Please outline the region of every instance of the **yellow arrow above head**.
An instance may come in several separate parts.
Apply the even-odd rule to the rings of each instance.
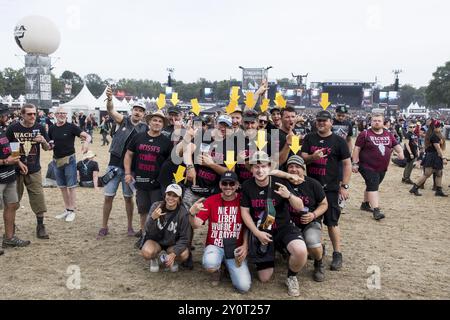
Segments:
[[[228,115],[230,115],[235,112],[236,108],[237,108],[238,102],[237,100],[230,100],[230,102],[228,106],[226,107],[226,111]]]
[[[254,93],[250,91],[249,90],[246,94],[246,99],[245,103],[247,107],[247,108],[252,109],[254,108],[256,104],[256,100],[254,98]]]
[[[322,93],[321,98],[321,100],[320,104],[324,110],[328,110],[327,109],[330,105],[331,103],[329,101],[329,94],[327,93]]]
[[[258,130],[257,135],[257,139],[255,143],[258,149],[258,150],[262,151],[267,144],[266,135],[266,131],[264,130]]]
[[[173,174],[174,177],[177,184],[183,180],[184,180],[184,174],[186,170],[186,167],[182,166],[179,166],[176,173]]]
[[[157,105],[159,109],[160,110],[165,107],[166,103],[166,95],[164,94],[160,94],[158,99],[157,101]]]
[[[234,86],[233,88],[232,86],[231,97],[230,95],[231,99],[231,100],[235,100],[238,101],[240,97],[239,94],[240,87],[238,86]]]
[[[283,97],[280,92],[276,94],[275,103],[276,105],[281,108],[285,108],[287,104],[287,102]]]
[[[296,135],[295,134],[292,138],[292,146],[291,144],[290,148],[295,155],[298,153],[301,148],[300,143],[300,137]]]
[[[235,161],[234,160],[235,152],[233,151],[227,151],[227,157],[225,162],[224,160],[224,163],[230,171],[234,168],[237,162]]]
[[[270,101],[269,99],[264,99],[260,107],[261,111],[261,112],[265,112],[267,111],[269,107]]]
[[[191,101],[192,107],[191,111],[198,116],[199,116],[201,109],[201,107],[198,101],[198,99],[192,99]]]
[[[179,101],[178,97],[178,93],[174,92],[172,93],[172,97],[171,101],[174,107],[175,106],[177,105]]]

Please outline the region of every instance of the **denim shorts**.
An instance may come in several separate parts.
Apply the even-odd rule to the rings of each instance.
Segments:
[[[126,184],[125,179],[125,174],[124,169],[114,166],[108,166],[106,170],[106,172],[108,172],[113,169],[117,168],[118,170],[116,176],[107,183],[104,187],[104,195],[109,197],[113,197],[116,195],[118,187],[119,187],[119,183],[122,183],[122,188],[123,196],[126,198],[131,198],[133,197],[133,193],[130,187]]]
[[[223,248],[216,246],[212,245],[208,245],[205,249],[203,256],[202,264],[205,269],[215,270],[219,270],[221,266],[223,260],[229,272],[233,285],[239,292],[244,293],[249,291],[251,286],[251,276],[248,267],[246,258],[241,264],[241,267],[237,267],[235,259],[225,259],[225,253]]]
[[[56,161],[54,159],[54,171],[56,179],[57,186],[61,188],[75,188],[78,186],[77,175],[77,170],[76,159],[75,155],[71,155],[69,161],[69,163],[63,166],[58,168],[56,165]]]

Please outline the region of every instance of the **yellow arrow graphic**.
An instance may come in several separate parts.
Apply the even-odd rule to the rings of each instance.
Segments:
[[[178,97],[178,93],[174,92],[172,93],[172,97],[171,101],[174,107],[175,106],[177,105],[179,101]]]
[[[174,177],[177,184],[183,180],[184,180],[184,176],[186,169],[187,168],[183,166],[179,166],[177,172],[173,174]]]
[[[281,94],[282,93],[277,93],[276,96],[275,103],[278,107],[283,108],[285,108],[287,104],[287,102],[283,97]]]
[[[235,100],[238,101],[240,97],[239,94],[240,87],[239,86],[236,86],[232,87],[231,98],[231,100]]]
[[[260,107],[261,111],[261,112],[265,112],[267,111],[269,107],[270,101],[269,99],[264,99]]]
[[[238,104],[238,101],[236,100],[231,100],[229,104],[226,108],[226,110],[227,114],[231,115],[234,111],[235,113],[236,108]]]
[[[227,156],[226,161],[224,161],[225,164],[229,170],[232,170],[235,166],[237,162],[233,160],[235,159],[234,158],[235,152],[233,151],[227,151]]]
[[[166,103],[166,95],[164,94],[160,94],[158,99],[157,101],[157,105],[159,109],[160,110],[165,107]]]
[[[301,148],[300,143],[300,137],[296,135],[292,137],[292,146],[291,144],[290,148],[294,154],[297,154]]]
[[[327,110],[327,109],[330,105],[329,98],[329,94],[327,93],[322,93],[321,98],[320,106],[321,105],[323,109],[323,110]]]
[[[255,143],[258,149],[258,150],[262,151],[267,144],[266,135],[266,131],[264,130],[259,130],[257,133],[257,139]]]
[[[256,100],[254,98],[254,93],[250,91],[246,93],[246,99],[245,103],[247,107],[247,108],[252,109],[254,108],[256,104]]]
[[[191,101],[192,107],[191,111],[198,116],[199,116],[201,109],[201,107],[198,101],[198,99],[192,99]]]

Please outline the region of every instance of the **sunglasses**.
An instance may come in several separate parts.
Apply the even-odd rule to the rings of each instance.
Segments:
[[[58,112],[54,114],[58,115],[67,115],[67,113],[60,112]]]
[[[230,186],[228,187],[233,187],[237,184],[234,182],[221,182],[221,185],[225,187]]]
[[[327,119],[318,119],[315,121],[320,122],[326,122],[329,120]]]
[[[415,126],[409,126],[410,129],[415,128]]]
[[[264,124],[269,122],[265,120],[264,120],[259,120],[259,123],[263,123]]]
[[[27,116],[36,116],[36,113],[26,113]]]

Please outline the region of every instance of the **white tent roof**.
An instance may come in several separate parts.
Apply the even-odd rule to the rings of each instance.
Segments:
[[[112,100],[113,98],[113,104],[116,111],[129,111],[129,107],[126,103],[126,100],[121,101],[118,99],[113,95]],[[106,87],[104,91],[102,94],[97,100],[97,102],[96,107],[100,108],[101,111],[106,111],[106,99],[107,101],[106,91]]]
[[[78,95],[72,100],[66,103],[61,105],[61,107],[66,107],[75,109],[86,110],[95,110],[96,104],[97,106],[97,100],[92,94],[89,90],[85,84],[82,89]]]

